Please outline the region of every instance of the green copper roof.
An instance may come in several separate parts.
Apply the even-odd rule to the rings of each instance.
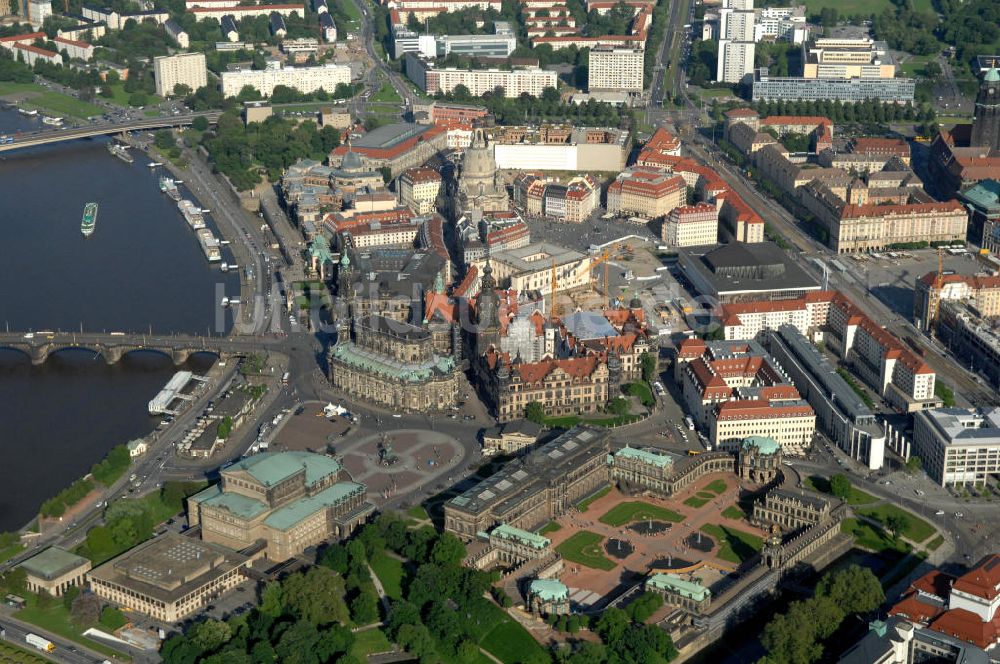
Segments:
[[[1000,82],[1000,73],[994,66],[985,74],[984,80],[988,82]]]
[[[526,545],[536,549],[544,549],[550,545],[551,541],[546,537],[510,526],[506,524],[500,524],[489,534],[504,539],[518,541]]]
[[[410,382],[420,382],[434,376],[436,372],[443,374],[450,372],[455,366],[453,358],[436,356],[432,361],[419,363],[411,362],[400,362],[372,352],[358,346],[352,342],[347,342],[334,347],[332,357],[343,362],[348,365],[368,372],[398,380]]]
[[[670,467],[673,463],[673,458],[666,454],[661,454],[642,449],[627,446],[611,455],[616,458],[618,457],[635,459],[662,468]]]
[[[562,583],[556,580],[544,579],[535,579],[530,582],[529,587],[529,595],[540,597],[544,601],[555,601],[568,599],[568,588]]]
[[[57,578],[71,570],[90,563],[87,559],[56,547],[50,547],[18,565],[29,574],[35,577],[50,580]]]
[[[336,460],[323,455],[305,452],[280,452],[258,454],[245,458],[222,471],[223,475],[238,471],[246,471],[259,482],[267,486],[275,485],[305,468],[307,485],[311,485],[323,478],[340,471],[342,465]]]
[[[322,491],[314,496],[296,500],[288,505],[277,510],[267,517],[264,522],[268,526],[283,531],[287,530],[318,511],[337,504],[355,493],[365,491],[365,485],[350,482],[338,482]]]
[[[751,447],[757,447],[760,453],[769,455],[777,452],[781,449],[779,443],[772,438],[764,436],[750,436],[744,440],[742,445],[744,449]]]
[[[1000,214],[1000,181],[994,180],[983,180],[965,191],[958,194],[958,197],[963,200],[989,215]]]
[[[236,516],[248,520],[250,520],[268,510],[268,506],[262,502],[238,493],[228,492],[224,493],[220,492],[216,495],[200,501],[202,505],[208,505],[214,507],[224,508]]]
[[[668,573],[665,574],[662,573],[651,576],[646,582],[648,585],[661,590],[668,590],[697,601],[701,601],[712,596],[710,590],[696,583],[684,579],[677,575]]]

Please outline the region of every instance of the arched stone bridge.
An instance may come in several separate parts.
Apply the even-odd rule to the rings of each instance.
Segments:
[[[154,351],[169,356],[176,366],[182,364],[193,354],[202,352],[211,353],[221,357],[244,355],[263,349],[261,341],[252,337],[221,336],[217,337],[206,337],[190,335],[154,335],[123,333],[80,333],[43,331],[26,333],[0,332],[0,348],[8,348],[20,351],[29,357],[33,365],[41,365],[53,353],[69,349],[79,349],[90,350],[100,354],[108,364],[115,364],[126,354],[137,351]]]

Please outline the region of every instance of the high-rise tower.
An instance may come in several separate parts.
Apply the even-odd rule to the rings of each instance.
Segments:
[[[994,151],[1000,151],[1000,76],[995,63],[992,68],[986,73],[975,102],[974,118],[971,132],[970,147],[984,147]]]

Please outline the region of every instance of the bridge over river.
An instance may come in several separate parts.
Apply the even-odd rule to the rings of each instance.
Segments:
[[[154,351],[169,356],[176,366],[182,364],[194,353],[211,353],[220,357],[241,356],[267,349],[279,350],[282,342],[251,336],[231,336],[155,335],[113,332],[103,333],[44,332],[0,332],[0,347],[21,351],[29,357],[33,365],[43,364],[52,353],[70,349],[80,349],[93,351],[101,355],[108,364],[114,364],[128,353],[140,351]]]
[[[203,117],[214,124],[222,113],[215,111],[209,112],[196,112],[180,115],[149,118],[121,123],[101,123],[69,128],[20,133],[13,136],[14,141],[0,144],[0,152],[4,152],[29,147],[97,136],[119,134],[124,132],[141,131],[190,125],[197,117]]]

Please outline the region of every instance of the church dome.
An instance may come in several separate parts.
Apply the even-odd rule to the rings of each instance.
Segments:
[[[1000,82],[1000,72],[993,66],[986,74],[984,80],[987,82]]]
[[[348,171],[361,171],[364,167],[360,156],[351,149],[349,148],[343,157],[341,164],[341,170]]]
[[[742,448],[748,451],[755,446],[762,455],[771,455],[777,453],[780,449],[780,445],[773,438],[762,436],[751,436],[743,441]]]

